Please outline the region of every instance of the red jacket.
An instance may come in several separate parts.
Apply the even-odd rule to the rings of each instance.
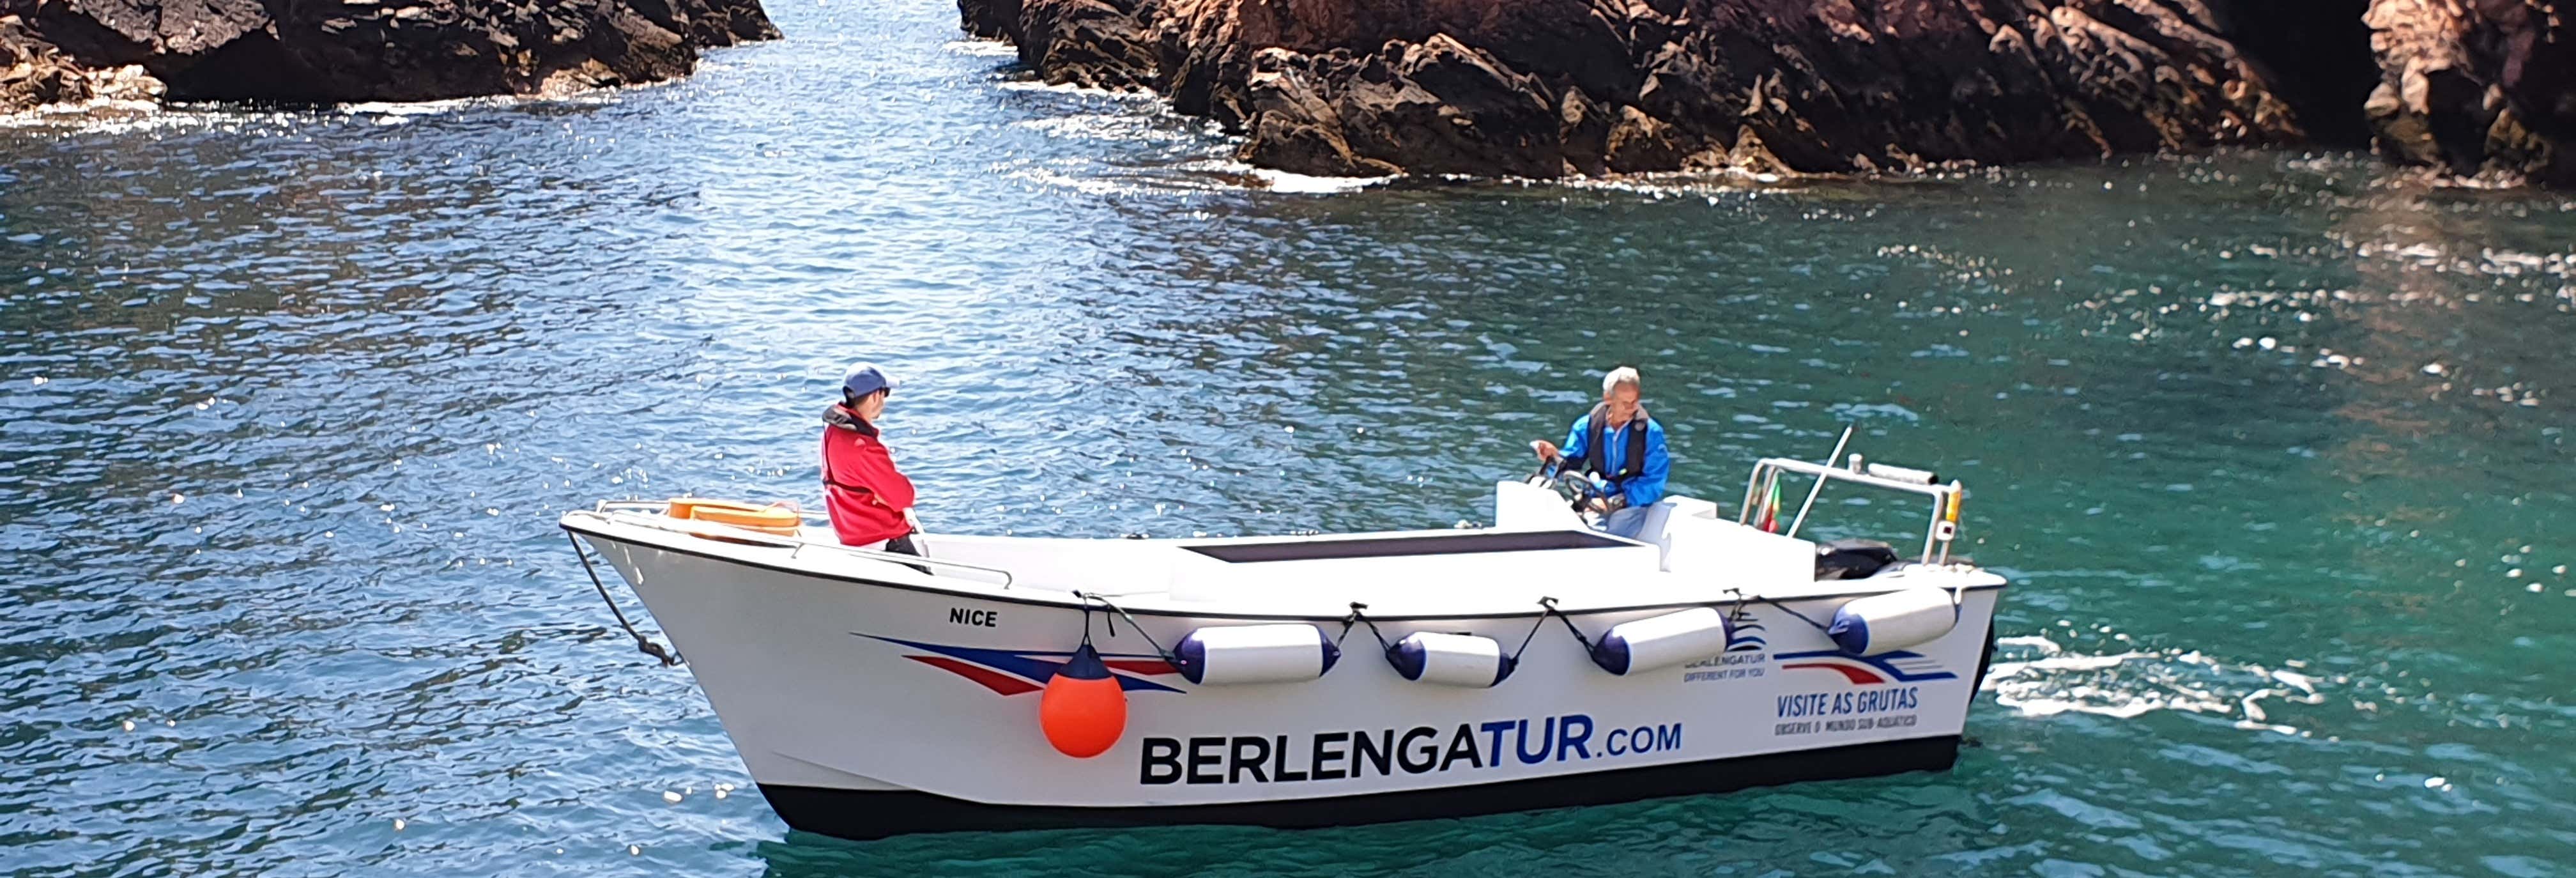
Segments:
[[[902,514],[916,503],[914,485],[898,472],[876,428],[844,407],[836,404],[823,416],[826,425],[822,438],[822,469],[828,513],[839,538],[845,545],[864,545],[905,535],[911,531]]]

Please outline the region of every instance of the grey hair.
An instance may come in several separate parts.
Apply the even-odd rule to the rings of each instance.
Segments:
[[[1606,374],[1602,382],[1602,391],[1606,396],[1622,385],[1634,388],[1641,388],[1641,376],[1635,368],[1621,365]]]

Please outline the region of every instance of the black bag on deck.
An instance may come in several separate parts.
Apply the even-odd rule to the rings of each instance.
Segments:
[[[1818,544],[1814,578],[1819,581],[1860,579],[1868,577],[1897,562],[1899,557],[1889,544],[1875,540],[1847,539]]]

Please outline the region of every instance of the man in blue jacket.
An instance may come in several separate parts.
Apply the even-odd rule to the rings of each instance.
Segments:
[[[1532,444],[1543,461],[1556,461],[1560,472],[1592,473],[1608,486],[1605,496],[1590,502],[1590,509],[1601,514],[1599,529],[1622,537],[1639,538],[1647,508],[1662,499],[1670,469],[1664,431],[1640,406],[1640,375],[1635,368],[1623,366],[1612,370],[1603,380],[1602,403],[1574,422],[1562,449],[1542,439]]]

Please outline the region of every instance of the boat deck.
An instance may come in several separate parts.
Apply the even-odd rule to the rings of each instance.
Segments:
[[[1445,530],[1283,538],[1261,537],[1169,540],[1104,540],[933,535],[921,538],[931,557],[1010,572],[1008,592],[1097,593],[1130,608],[1287,615],[1340,615],[1356,601],[1377,617],[1526,614],[1550,597],[1566,609],[1662,605],[1762,597],[1778,600],[1887,591],[1937,577],[1970,587],[2001,586],[2000,578],[1965,567],[1925,567],[1869,580],[1821,582],[1748,563],[1737,576],[1724,570],[1666,571],[1659,546],[1582,530],[1490,531]],[[801,556],[819,572],[938,587],[990,588],[1000,577],[974,570],[935,570],[931,576],[885,560],[841,553],[807,552]]]
[[[1672,496],[1652,507],[1640,541],[1589,530],[1547,489],[1506,482],[1497,485],[1495,527],[1340,534],[1169,539],[1079,539],[928,534],[917,538],[929,560],[842,547],[827,525],[809,524],[796,536],[767,535],[667,517],[650,503],[613,504],[565,515],[565,527],[579,533],[819,577],[1022,601],[1075,603],[1102,596],[1131,611],[1338,618],[1360,603],[1378,618],[1528,615],[1547,598],[1568,612],[1870,594],[1926,584],[1949,588],[2000,588],[2003,579],[1965,564],[1912,566],[1860,580],[1815,581],[1816,544],[1720,518],[1713,503]]]

